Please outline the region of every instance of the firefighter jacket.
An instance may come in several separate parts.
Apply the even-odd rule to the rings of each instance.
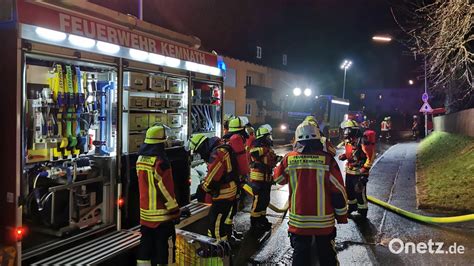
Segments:
[[[272,173],[273,169],[276,165],[276,160],[277,156],[271,148],[266,146],[254,146],[250,151],[250,176],[249,178],[250,182],[269,182],[269,183],[273,181],[272,177]]]
[[[142,155],[138,157],[136,165],[140,196],[140,222],[141,224],[151,228],[156,228],[160,223],[176,219],[180,216],[178,204],[175,198],[172,171],[169,162],[163,160],[155,156],[146,156]]]
[[[224,200],[234,200],[236,196],[237,190],[237,186],[235,180],[237,173],[233,172],[233,168],[234,166],[231,159],[231,155],[227,148],[216,146],[211,153],[208,165],[208,172],[202,184],[202,187],[206,192],[211,194],[213,201]]]
[[[354,175],[368,175],[370,169],[374,161],[375,157],[375,132],[371,130],[365,130],[363,137],[358,138],[353,142],[346,142],[345,147],[345,153],[339,158],[343,160],[347,160],[346,167],[346,173]]]
[[[323,151],[327,152],[328,153],[333,157],[336,155],[336,149],[332,143],[331,143],[330,139],[325,137],[321,137],[321,142],[323,145]]]
[[[391,130],[391,122],[386,121],[382,121],[381,124],[381,131],[387,131]]]
[[[309,153],[304,153],[293,151],[285,156],[282,161],[275,170],[273,177],[275,182],[282,185],[288,183],[290,191],[289,218],[289,232],[301,235],[328,235],[334,232],[335,228],[335,219],[340,223],[347,223],[347,198],[341,172],[334,158],[330,155],[322,151],[317,151]]]

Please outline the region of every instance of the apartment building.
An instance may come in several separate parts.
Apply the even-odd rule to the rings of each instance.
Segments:
[[[224,57],[227,69],[224,87],[224,113],[228,114],[248,116],[250,123],[258,125],[268,123],[281,118],[281,111],[280,107],[282,102],[289,93],[296,87],[305,87],[307,83],[307,79],[303,76],[286,71],[260,65],[246,61],[228,57]]]

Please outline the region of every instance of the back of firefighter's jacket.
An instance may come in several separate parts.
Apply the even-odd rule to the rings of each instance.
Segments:
[[[309,154],[305,154],[294,151],[287,154],[274,171],[274,179],[276,183],[283,184],[289,183],[290,193],[289,226],[289,232],[302,235],[327,235],[333,233],[335,224],[335,219],[341,223],[347,222],[347,197],[341,173],[337,164],[332,156],[322,151]]]
[[[136,165],[140,196],[140,218],[141,224],[153,228],[157,227],[160,223],[172,220],[179,216],[179,210],[177,202],[175,198],[172,171],[169,162],[160,159],[154,156],[139,156]]]
[[[237,192],[237,186],[233,176],[232,175],[234,165],[232,164],[231,155],[229,151],[222,147],[216,147],[211,153],[209,162],[208,167],[208,171],[207,175],[204,180],[202,187],[205,191],[211,194],[213,201],[222,200],[234,200],[236,196]]]

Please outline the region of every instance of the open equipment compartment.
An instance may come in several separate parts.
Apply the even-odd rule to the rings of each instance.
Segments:
[[[223,103],[223,88],[221,80],[217,78],[196,76],[198,77],[193,78],[191,84],[191,113],[190,111],[191,121],[190,130],[192,134],[201,133],[208,137],[212,137],[216,136],[221,137],[223,128],[222,129]],[[191,186],[190,191],[191,195],[195,194],[198,186],[206,176],[207,172],[207,164],[202,160],[198,154],[193,154],[191,161]]]
[[[114,223],[113,204],[116,169],[115,160],[117,144],[117,69],[113,66],[103,64],[51,56],[38,53],[25,53],[25,60],[23,90],[24,99],[23,110],[23,145],[24,149],[23,172],[21,183],[21,197],[24,202],[22,215],[24,224],[29,228],[29,233],[23,240],[23,248],[28,249],[88,230],[98,229]]]
[[[123,77],[122,136],[122,171],[123,197],[125,201],[121,218],[124,227],[130,228],[139,224],[139,192],[135,166],[139,149],[144,142],[146,130],[157,123],[165,126],[168,139],[165,143],[167,155],[173,170],[173,175],[176,199],[180,207],[190,203],[189,182],[190,171],[189,164],[189,153],[185,148],[189,138],[188,124],[189,118],[189,75],[187,71],[149,64],[126,59]]]

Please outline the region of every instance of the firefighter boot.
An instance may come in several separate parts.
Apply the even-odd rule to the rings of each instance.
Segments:
[[[358,210],[357,205],[358,204],[353,204],[351,203],[347,206],[349,207],[348,210],[348,214],[352,214],[351,213],[356,211]]]
[[[232,237],[233,237],[240,240],[243,238],[243,233],[234,229],[232,231]]]
[[[365,218],[363,219],[367,218],[368,209],[358,209],[357,211],[361,217]]]
[[[232,249],[235,249],[239,247],[241,243],[241,240],[236,238],[235,237],[231,235],[229,238],[228,242]]]
[[[251,217],[251,230],[253,230],[255,232],[262,232],[268,231],[272,229],[272,224],[265,218],[267,217],[259,217],[257,218]]]

